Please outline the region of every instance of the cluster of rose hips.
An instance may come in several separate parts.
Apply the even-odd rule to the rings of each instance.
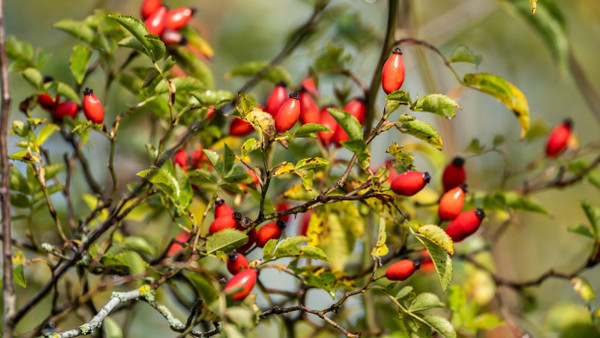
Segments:
[[[258,231],[254,228],[245,231],[251,220],[234,211],[221,199],[217,199],[215,205],[215,217],[209,228],[209,233],[213,234],[226,229],[235,229],[247,232],[248,242],[227,256],[227,270],[234,275],[225,286],[225,293],[230,294],[233,290],[232,299],[239,300],[245,298],[251,291],[256,281],[258,274],[256,269],[250,269],[246,257],[242,254],[254,246],[262,248],[270,239],[279,239],[288,219],[280,219],[262,226]],[[338,147],[349,138],[336,120],[328,113],[326,108],[320,109],[314,99],[318,94],[313,80],[309,78],[302,83],[300,91],[288,95],[285,83],[278,83],[269,96],[266,103],[266,112],[273,116],[277,132],[283,133],[289,130],[300,120],[304,124],[310,123],[321,124],[328,127],[333,132],[321,132],[317,134],[324,147],[334,143]],[[481,207],[463,212],[465,197],[467,191],[465,166],[465,160],[461,157],[455,157],[444,169],[442,176],[442,184],[444,191],[438,203],[438,216],[441,222],[450,222],[444,231],[455,242],[460,242],[477,231],[486,215]],[[409,171],[399,174],[391,167],[388,182],[392,191],[401,196],[412,196],[422,190],[431,179],[427,172]],[[382,72],[382,88],[388,94],[400,89],[404,81],[405,73],[401,50],[395,49],[384,65]],[[555,158],[566,148],[570,135],[572,122],[569,119],[552,131],[546,145],[546,156]],[[422,266],[421,260],[404,259],[390,265],[387,269],[385,275],[390,281],[404,281]],[[364,120],[366,109],[363,100],[354,99],[343,108],[362,124]],[[235,118],[230,125],[230,136],[243,136],[253,131],[253,126],[243,119]],[[190,238],[184,231],[169,249],[168,255],[173,255],[182,250],[182,244]],[[184,168],[188,168],[188,160],[186,150],[181,150],[175,157],[174,162]],[[300,228],[300,235],[306,235],[312,210],[304,213]],[[290,206],[281,204],[276,211],[286,210]],[[430,266],[432,260],[426,255],[422,255]]]
[[[56,122],[61,123],[67,115],[74,120],[81,107],[76,102],[70,101],[60,102],[60,97],[58,94],[55,99],[48,93],[42,93],[37,96],[37,102],[41,107],[52,114],[52,116]],[[100,101],[90,88],[85,88],[83,95],[83,108],[84,114],[88,120],[100,125],[104,119],[104,110]]]
[[[282,82],[277,83],[267,99],[265,107],[265,111],[271,115],[274,119],[275,128],[279,133],[283,133],[289,130],[300,120],[302,124],[320,124],[329,128],[332,132],[319,132],[317,135],[324,146],[328,146],[333,143],[337,147],[341,147],[343,141],[349,140],[347,134],[327,110],[330,106],[320,108],[314,99],[319,95],[313,78],[307,78],[300,86],[300,90],[288,94],[286,83]],[[344,106],[343,110],[349,113],[356,118],[361,125],[364,121],[366,110],[365,104],[363,98],[355,98],[349,102]],[[248,122],[240,118],[235,118],[230,125],[230,135],[235,136],[244,136],[253,131],[252,125]]]
[[[184,45],[188,42],[183,35],[179,32],[189,21],[196,12],[194,8],[178,8],[170,10],[162,4],[161,0],[144,0],[141,9],[141,15],[149,34],[154,34],[160,36],[161,40],[167,45],[174,44]]]
[[[251,291],[256,281],[258,274],[257,270],[249,268],[248,260],[243,253],[247,253],[254,247],[263,248],[268,241],[280,239],[286,226],[286,221],[289,220],[289,215],[284,216],[274,222],[267,223],[258,229],[254,228],[248,230],[248,227],[252,221],[247,217],[242,217],[242,214],[234,211],[231,207],[227,205],[223,199],[218,198],[215,200],[214,219],[209,228],[209,234],[212,235],[226,229],[234,229],[245,232],[248,237],[248,242],[227,255],[227,269],[233,276],[225,286],[225,293],[231,296],[235,300],[241,300],[247,296]],[[191,235],[187,232],[181,231],[174,239],[167,251],[168,256],[175,256],[182,251],[186,242],[190,239]],[[278,211],[289,209],[289,204],[282,203],[276,206]]]

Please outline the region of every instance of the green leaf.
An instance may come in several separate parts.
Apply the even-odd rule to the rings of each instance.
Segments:
[[[79,39],[88,44],[91,44],[94,39],[94,34],[95,34],[91,28],[82,22],[78,22],[71,19],[64,19],[52,25],[56,28],[60,29],[78,39]]]
[[[327,110],[343,129],[348,136],[350,140],[362,140],[363,138],[362,129],[360,124],[356,118],[347,112],[339,109],[333,108],[328,108]]]
[[[39,70],[34,68],[27,68],[21,72],[21,76],[31,84],[36,90],[41,91],[43,90],[43,77]]]
[[[15,207],[20,208],[29,208],[30,206],[30,202],[28,197],[27,196],[20,193],[14,193],[10,195],[10,204]]]
[[[455,116],[454,109],[460,109],[458,103],[449,97],[441,94],[429,94],[418,100],[412,110],[419,111],[430,112],[441,116],[447,119],[450,119]]]
[[[594,238],[598,239],[599,228],[598,228],[600,224],[600,208],[591,205],[587,202],[583,201],[582,203],[581,201],[581,206],[585,213],[586,217],[590,223],[592,232],[594,236]]]
[[[277,245],[278,240],[274,239],[272,239],[267,242],[263,248],[263,259],[264,261],[268,261],[272,259],[275,255],[274,256],[275,249]]]
[[[151,47],[149,42],[144,38],[149,34],[147,29],[144,23],[138,19],[134,17],[121,15],[122,16],[116,16],[110,15],[109,17],[116,21],[121,25],[128,31],[143,45],[145,49],[149,51]]]
[[[318,157],[313,157],[309,158],[305,158],[297,162],[296,166],[296,170],[300,170],[304,169],[305,170],[318,168],[325,167],[329,165],[328,161],[322,158]]]
[[[132,250],[124,250],[123,252],[125,260],[129,269],[129,273],[135,275],[144,274],[149,266],[138,253]],[[143,281],[138,279],[137,284],[142,286]]]
[[[311,239],[304,236],[299,236],[295,237],[287,238],[279,242],[274,253],[275,258],[290,257],[306,258],[313,259],[317,259],[325,261],[328,261],[327,255],[320,248],[308,245],[299,246],[307,242]]]
[[[380,217],[379,224],[378,234],[376,246],[371,250],[371,256],[375,258],[380,258],[386,255],[389,251],[389,250],[386,244],[386,238],[387,240],[386,231],[386,220],[382,217]]]
[[[155,255],[155,248],[151,245],[148,242],[145,238],[138,236],[130,236],[125,237],[122,243],[123,248],[133,250],[150,255]]]
[[[548,215],[548,212],[541,206],[528,197],[519,194],[515,192],[506,192],[504,195],[507,206],[516,210],[521,210],[533,212]]]
[[[243,158],[247,156],[254,151],[258,150],[260,147],[260,142],[258,142],[255,138],[251,138],[247,140],[246,140],[242,146],[241,150]]]
[[[230,183],[234,183],[246,180],[250,177],[249,175],[243,167],[239,166],[234,166],[223,178],[226,182]]]
[[[164,43],[162,41],[157,35],[152,34],[150,35],[146,35],[145,38],[149,45],[149,52],[151,57],[154,61],[162,59],[163,57],[166,53],[166,47]]]
[[[424,316],[423,319],[433,328],[444,337],[449,338],[453,338],[457,337],[456,333],[452,325],[449,321],[442,317],[438,316]]]
[[[189,50],[182,48],[176,48],[172,49],[169,49],[170,54],[180,67],[181,67],[192,77],[202,82],[206,88],[212,88],[214,85],[214,79],[210,68],[203,59],[198,58]],[[207,96],[211,98],[220,97],[232,97],[231,93],[224,91],[211,91]],[[207,103],[211,105],[215,103]]]
[[[470,152],[475,154],[479,154],[483,151],[485,150],[485,146],[482,146],[480,143],[479,139],[473,138],[469,144],[465,149],[465,152]]]
[[[315,60],[314,65],[316,72],[325,71],[344,70],[347,63],[352,59],[350,55],[344,52],[344,48],[343,45],[339,46],[336,46],[329,42],[328,43],[322,54]]]
[[[53,124],[49,124],[45,126],[44,126],[40,132],[38,134],[36,140],[36,145],[39,146],[43,145],[50,136],[56,131],[60,129],[57,125]]]
[[[411,231],[416,237],[425,247],[428,251],[436,269],[439,278],[441,283],[442,289],[445,291],[448,287],[451,281],[452,277],[452,272],[453,268],[452,264],[452,260],[450,256],[447,251],[438,245],[427,238],[420,234],[416,233],[411,229]]]
[[[313,170],[309,170],[303,175],[301,175],[302,185],[307,191],[311,191],[312,190],[313,182],[315,174]]]
[[[504,104],[515,114],[521,126],[521,138],[523,139],[529,130],[530,122],[529,109],[527,100],[524,94],[516,87],[511,83],[498,76],[487,73],[476,73],[472,74],[465,74],[463,80],[466,85],[474,89],[492,96]]]
[[[329,128],[323,125],[319,124],[308,123],[308,124],[303,125],[299,128],[296,131],[293,136],[293,138],[305,137],[309,137],[313,136],[314,133],[319,132],[332,132]]]
[[[594,235],[591,232],[589,227],[585,225],[581,224],[576,224],[578,225],[572,225],[568,227],[568,231],[571,232],[575,233],[594,239]]]
[[[104,333],[104,337],[107,338],[119,338],[123,337],[123,333],[121,328],[119,324],[114,320],[108,316],[104,318],[104,320],[102,326]]]
[[[329,259],[330,265],[333,270],[339,270],[343,271],[345,264],[353,251],[356,241],[364,232],[364,221],[359,211],[353,203],[348,201],[344,201],[333,204],[329,204],[322,208],[315,209],[311,217],[307,234],[311,240],[310,245],[317,246],[323,250]]]
[[[70,69],[72,73],[76,79],[78,84],[81,84],[87,69],[87,66],[90,60],[92,51],[90,49],[82,45],[73,45],[73,51],[70,58]]]
[[[233,229],[226,229],[213,234],[209,237],[206,242],[206,248],[207,254],[212,254],[218,251],[223,251],[226,253],[244,244],[249,240],[246,234],[240,231]]]
[[[494,315],[489,313],[485,313],[479,315],[473,319],[473,323],[472,324],[475,328],[483,330],[489,330],[504,324],[504,322]]]
[[[401,132],[411,135],[424,141],[438,150],[442,150],[442,140],[435,128],[429,124],[423,121],[417,120],[410,121],[406,121],[401,123],[399,127]]]
[[[461,62],[465,62],[474,64],[477,66],[479,66],[482,60],[482,55],[475,55],[467,46],[463,45],[459,45],[452,53],[448,61],[451,63]]]
[[[430,240],[437,245],[442,248],[446,251],[451,255],[454,253],[453,248],[453,244],[452,240],[443,229],[436,225],[425,225],[418,228],[418,233],[424,237]]]
[[[165,194],[175,201],[179,200],[181,193],[181,188],[179,182],[171,172],[164,168],[159,168],[152,170],[146,170],[139,173],[138,172],[138,176],[147,177],[149,181]]]
[[[10,166],[10,176],[9,174],[10,182],[10,189],[16,191],[20,192],[27,195],[31,193],[31,188],[30,188],[26,178],[23,175],[15,166]]]
[[[412,302],[409,307],[409,312],[415,312],[422,311],[434,308],[445,307],[444,303],[440,302],[439,298],[435,294],[427,292],[419,293],[416,298]]]
[[[225,174],[223,170],[223,164],[220,159],[217,153],[211,150],[205,149],[203,149],[204,154],[206,155],[208,159],[211,163],[214,168],[216,169],[220,176],[222,176]]]
[[[402,90],[398,90],[391,93],[386,96],[385,100],[388,101],[395,101],[402,105],[410,105],[412,101],[408,92]],[[386,111],[387,113],[387,108]]]
[[[370,163],[370,153],[368,149],[367,145],[365,141],[361,139],[356,139],[358,140],[343,141],[342,144],[343,147],[351,151],[357,155],[360,164],[362,168],[367,168]]]
[[[13,253],[12,261],[13,265],[13,278],[14,282],[21,286],[21,287],[26,288],[27,284],[26,277],[24,271],[25,257],[22,251],[18,250]]]
[[[404,298],[410,294],[413,290],[413,287],[409,285],[405,285],[396,295],[395,298],[398,300],[400,300]]]
[[[225,143],[224,147],[223,166],[223,171],[227,173],[231,170],[232,170],[234,162],[235,162],[235,155],[231,149]]]
[[[81,100],[79,95],[76,93],[72,87],[62,82],[56,81],[55,82],[57,86],[56,89],[56,94],[69,99],[76,102],[76,103],[81,104]]]
[[[46,180],[49,180],[53,178],[58,172],[64,168],[65,168],[65,164],[60,163],[56,163],[54,164],[48,165],[44,167],[45,171],[45,176]]]

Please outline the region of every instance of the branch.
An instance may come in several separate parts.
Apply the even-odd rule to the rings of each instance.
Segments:
[[[600,165],[600,156],[598,156],[586,167],[578,173],[569,178],[565,178],[566,168],[563,166],[560,167],[557,173],[554,178],[547,181],[538,182],[538,183],[531,185],[526,181],[524,182],[522,186],[517,189],[517,192],[526,195],[532,192],[535,192],[555,187],[562,188],[576,183],[583,179],[587,174]]]
[[[8,125],[10,114],[11,95],[10,94],[8,64],[6,52],[6,41],[4,23],[4,1],[0,0],[0,68],[2,101],[0,111],[0,155],[2,179],[0,192],[2,208],[3,260],[3,289],[4,317],[3,336],[8,337],[13,337],[13,327],[8,319],[15,311],[15,295],[12,275],[13,271],[12,258],[12,233],[10,211],[10,165],[8,157],[8,147],[7,143]]]
[[[576,83],[579,88],[581,93],[584,97],[589,107],[594,114],[597,120],[600,120],[600,97],[587,77],[586,72],[581,65],[575,56],[572,48],[569,48],[568,58],[569,64],[569,68],[574,79]]]
[[[237,92],[246,92],[254,86],[268,70],[284,61],[304,40],[312,31],[320,15],[328,5],[330,0],[318,0],[315,4],[312,15],[297,31],[288,41],[282,49],[270,62],[247,81]]]
[[[365,130],[365,134],[370,130],[374,120],[375,112],[375,103],[380,86],[381,80],[381,71],[385,62],[389,56],[389,52],[391,51],[394,44],[394,35],[396,28],[397,21],[396,23],[398,8],[398,0],[388,0],[388,17],[385,37],[377,65],[373,74],[369,89],[369,92],[367,96]]]

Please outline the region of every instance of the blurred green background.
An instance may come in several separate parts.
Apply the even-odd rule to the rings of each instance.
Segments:
[[[574,121],[575,131],[581,145],[599,140],[599,121],[585,101],[568,68],[561,68],[544,41],[524,18],[510,9],[506,2],[489,0],[414,0],[401,2],[400,26],[396,38],[408,36],[422,39],[438,47],[447,57],[459,44],[464,44],[484,59],[477,69],[469,63],[455,66],[460,74],[467,72],[490,72],[501,76],[521,89],[529,101],[532,121],[539,120],[553,126],[570,116]],[[279,51],[288,35],[311,14],[310,1],[290,0],[164,1],[169,7],[191,6],[199,9],[191,24],[211,43],[215,53],[211,62],[217,88],[235,91],[244,81],[239,78],[226,79],[224,75],[234,66],[244,62],[270,59]],[[592,245],[589,240],[566,231],[569,225],[586,222],[578,202],[584,200],[600,205],[600,191],[588,184],[579,184],[565,189],[538,193],[533,197],[550,211],[550,216],[520,213],[520,223],[510,228],[493,253],[498,273],[508,279],[519,280],[534,278],[551,268],[569,273],[583,262]],[[443,121],[439,117],[424,115],[418,117],[435,125],[444,140],[444,155],[448,158],[461,154],[474,137],[484,145],[491,145],[494,135],[504,135],[514,170],[543,154],[544,138],[525,143],[519,141],[519,125],[509,110],[489,96],[467,89],[457,90],[457,83],[438,57],[430,51],[407,45],[403,51],[408,74],[403,89],[420,96],[430,93],[453,93],[462,109],[452,121]],[[83,19],[97,7],[139,17],[140,1],[21,0],[5,2],[6,32],[54,54],[44,71],[62,81],[73,83],[68,61],[75,40],[63,32],[52,28],[52,24],[64,18]],[[352,56],[351,69],[368,83],[377,60],[386,20],[387,1],[332,1],[332,5],[348,6],[342,13],[345,26],[327,30],[310,40],[292,54],[283,64],[296,84],[307,75],[307,68],[321,54],[328,43],[341,47]],[[568,43],[594,89],[600,91],[600,1],[565,0],[556,2],[565,18]],[[583,308],[583,303],[565,280],[550,279],[532,293],[539,296],[539,306],[531,312],[521,312],[521,306],[510,290],[506,295],[515,320],[535,336],[547,336],[546,313],[552,306],[570,301]],[[475,190],[498,189],[503,164],[501,156],[490,154],[467,161],[468,183]],[[167,336],[172,334],[164,322],[144,304],[138,304],[129,333],[133,336]],[[350,29],[358,25],[357,18],[372,31],[374,39],[364,46],[351,44],[336,37],[340,29]],[[134,98],[114,84],[108,115],[113,117],[135,102]],[[16,110],[19,101],[31,94],[31,88],[16,75],[11,77],[14,118],[22,118]],[[338,77],[322,77],[320,85],[322,103],[334,103],[333,86],[341,87],[350,83]],[[405,137],[392,130],[374,143],[373,149],[383,149],[393,141],[405,141]],[[139,168],[131,154],[120,152],[121,173],[134,173]],[[600,293],[600,272],[597,268],[583,274]],[[93,156],[94,173],[101,177],[107,174],[104,168],[105,157]],[[263,83],[252,90],[258,99],[265,100],[273,85]],[[415,153],[417,167],[435,171],[426,154]],[[147,140],[134,133],[134,126],[130,124],[131,138],[120,142],[132,142],[142,147]],[[386,157],[384,153],[373,150],[373,164],[381,163]],[[103,77],[95,76],[87,85],[101,88]],[[127,51],[120,51],[119,58],[125,58]],[[379,92],[379,104],[383,103],[383,93]],[[518,186],[522,178],[509,182]],[[308,301],[319,304],[316,296]],[[270,328],[264,325],[257,334]],[[593,301],[592,308],[598,307],[598,301]]]

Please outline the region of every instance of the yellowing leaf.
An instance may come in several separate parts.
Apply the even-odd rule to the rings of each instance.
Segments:
[[[472,73],[470,74],[465,74],[463,80],[465,85],[494,97],[508,107],[516,116],[521,126],[521,137],[523,140],[529,129],[530,123],[529,108],[527,100],[525,96],[516,86],[500,77],[493,74],[485,73]]]
[[[446,233],[443,229],[436,225],[425,225],[420,227],[418,231],[419,233],[433,242],[445,250],[451,255],[454,253],[453,248],[453,244],[452,240]]]

